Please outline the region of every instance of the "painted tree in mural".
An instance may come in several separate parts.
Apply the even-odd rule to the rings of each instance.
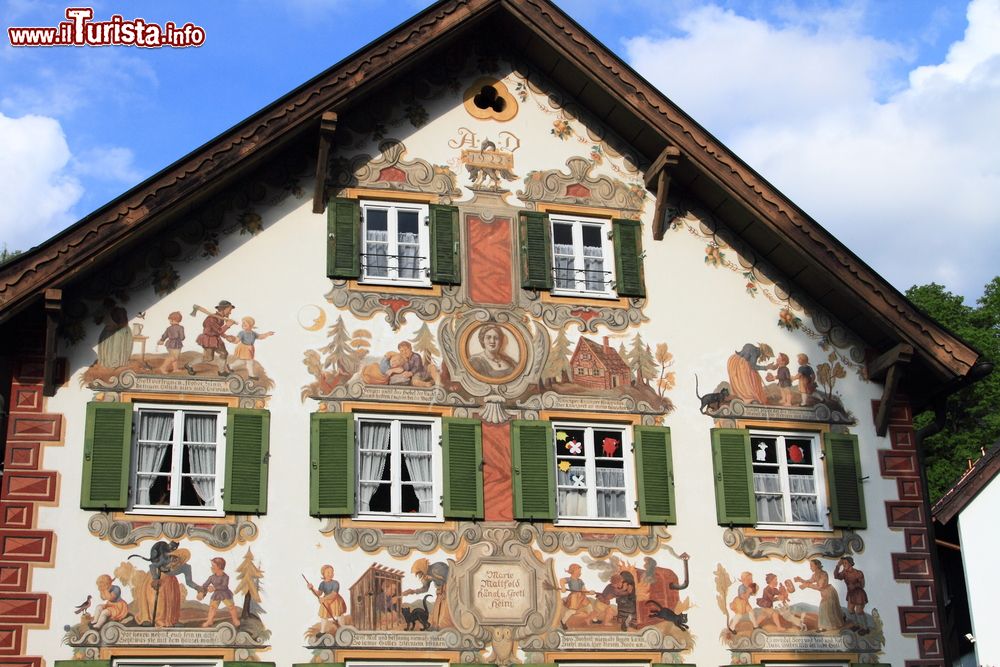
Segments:
[[[638,332],[632,340],[632,346],[626,358],[629,365],[634,375],[634,380],[636,385],[642,384],[648,386],[651,379],[655,378],[657,374],[657,363],[648,345],[642,339]]]
[[[241,563],[237,568],[237,585],[234,591],[235,596],[244,593],[244,599],[242,607],[242,618],[254,617],[259,619],[259,614],[264,613],[264,609],[260,606],[261,600],[261,581],[265,574],[254,561],[252,551],[248,549]]]
[[[828,359],[828,363],[822,363],[817,366],[816,370],[818,383],[824,387],[826,391],[828,400],[833,397],[833,390],[837,379],[845,378],[847,374],[845,368],[837,359],[836,353],[831,353]]]
[[[549,356],[543,369],[542,377],[550,382],[561,382],[565,383],[570,381],[570,361],[572,354],[572,347],[564,331],[561,328],[551,346]]]
[[[660,373],[657,382],[657,391],[659,396],[663,397],[666,391],[672,389],[675,383],[675,373],[666,370],[674,364],[672,353],[668,349],[668,345],[662,342],[657,344],[655,354],[655,359],[660,367]]]
[[[371,343],[371,333],[364,329],[358,329],[353,333],[350,344],[354,354],[355,362],[355,370],[368,355]]]
[[[730,628],[730,620],[729,607],[727,604],[727,593],[733,582],[728,572],[721,564],[717,564],[715,572],[715,581],[717,594],[716,599],[718,605],[721,611],[725,614],[727,628]]]
[[[337,373],[351,375],[357,370],[357,361],[356,348],[352,347],[352,337],[340,315],[335,323],[329,327],[327,335],[332,340],[320,350],[325,354],[324,369],[336,369]]]
[[[425,321],[411,340],[413,346],[413,350],[418,354],[424,357],[425,361],[433,362],[435,357],[440,356],[440,352],[436,345],[434,337]]]

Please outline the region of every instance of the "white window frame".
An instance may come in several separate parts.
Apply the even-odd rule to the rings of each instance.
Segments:
[[[355,417],[356,449],[356,473],[354,482],[358,507],[355,518],[363,520],[388,521],[443,521],[443,469],[441,439],[441,418],[385,413],[356,413]],[[432,497],[435,501],[435,512],[431,514],[404,513],[400,511],[386,512],[362,512],[360,508],[361,488],[361,422],[390,422],[390,459],[388,463],[395,470],[401,473],[403,465],[400,432],[400,424],[429,424],[431,428],[431,453],[433,478],[432,483]],[[401,497],[401,474],[394,476],[391,482],[391,504],[398,510]]]
[[[559,214],[549,214],[551,238],[551,249],[553,260],[553,286],[551,293],[555,295],[592,297],[593,298],[618,298],[613,284],[616,277],[613,244],[611,240],[611,219]],[[590,290],[586,288],[586,279],[580,280],[578,277],[585,266],[585,258],[583,252],[583,234],[581,229],[585,226],[599,226],[600,230],[604,267],[607,277],[604,290]],[[572,224],[574,256],[574,279],[578,288],[572,289],[558,286],[557,281],[555,230],[555,224]]]
[[[804,531],[831,530],[830,522],[828,490],[821,436],[819,432],[750,429],[750,453],[752,470],[756,462],[754,458],[755,447],[754,442],[755,437],[775,438],[779,441],[776,450],[785,517],[791,517],[791,495],[788,471],[788,464],[784,442],[785,437],[808,439],[811,444],[812,464],[817,492],[817,512],[820,519],[818,523],[787,522],[768,522],[758,521],[755,527],[763,530]],[[753,500],[756,504],[756,486]]]
[[[362,227],[360,243],[361,261],[361,277],[359,282],[366,284],[399,285],[427,287],[431,286],[430,273],[429,205],[416,202],[370,200],[360,200],[362,212]],[[388,256],[389,267],[387,276],[371,276],[367,274],[368,222],[368,212],[371,208],[387,211]],[[418,278],[399,278],[398,251],[398,214],[401,210],[417,212],[418,218]]]
[[[550,442],[556,453],[554,457],[554,483],[556,524],[564,526],[585,526],[634,527],[638,525],[636,506],[638,496],[631,425],[621,423],[585,422],[562,420],[553,420]],[[586,432],[583,452],[586,457],[585,468],[588,510],[593,516],[574,516],[560,517],[559,512],[558,455],[556,433],[566,428],[573,429],[584,429]],[[626,514],[624,518],[597,517],[596,471],[594,430],[612,430],[621,432],[621,441],[624,479],[625,483],[625,502]]]
[[[557,667],[650,667],[650,662],[636,662],[632,661],[624,662],[578,662],[560,661],[556,663]]]
[[[227,412],[225,406],[180,404],[136,403],[133,408],[133,416],[132,453],[130,467],[129,513],[148,515],[174,515],[216,517],[225,515],[222,497],[225,477],[226,447],[226,430]],[[217,418],[216,438],[215,485],[215,507],[180,506],[181,480],[183,465],[183,414],[206,413],[215,414]],[[138,490],[139,439],[141,412],[174,412],[173,439],[171,457],[171,505],[140,505],[135,501]]]
[[[188,658],[172,658],[168,657],[158,658],[149,658],[127,657],[112,660],[113,667],[222,667],[223,660]]]
[[[438,662],[416,661],[412,662],[406,661],[369,661],[349,660],[344,664],[348,667],[449,667],[450,662]]]

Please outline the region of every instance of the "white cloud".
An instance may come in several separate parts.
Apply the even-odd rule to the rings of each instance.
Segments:
[[[42,241],[77,219],[74,208],[84,194],[83,176],[91,183],[100,181],[131,184],[141,179],[142,174],[135,167],[131,150],[119,147],[97,147],[83,151],[79,156],[73,156],[59,121],[45,116],[31,115],[14,118],[0,114],[0,145],[5,147],[0,153],[0,199],[4,204],[0,209],[0,239],[8,248],[23,250]]]
[[[710,7],[693,11],[681,20],[682,37],[663,39],[640,38],[629,43],[629,56],[635,66],[712,132],[900,289],[931,281],[943,282],[953,291],[974,297],[997,272],[1000,242],[1000,98],[1000,1],[972,0],[968,10],[969,26],[963,38],[952,45],[943,64],[914,68],[906,82],[885,81],[886,63],[905,54],[904,50],[864,35],[859,22],[820,24],[791,23],[777,26]]]
[[[0,234],[9,248],[22,250],[71,222],[69,210],[81,197],[83,189],[78,179],[66,171],[72,156],[59,122],[52,118],[30,115],[12,119],[0,113],[0,145],[6,147],[0,153],[0,199],[5,203],[0,209]]]

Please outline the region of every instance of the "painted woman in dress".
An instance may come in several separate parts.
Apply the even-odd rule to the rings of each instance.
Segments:
[[[727,363],[731,394],[745,402],[755,403],[763,405],[768,402],[763,380],[760,375],[760,371],[766,371],[771,367],[761,364],[774,356],[772,349],[767,344],[761,343],[757,345],[746,343],[742,349],[731,355]]]
[[[126,310],[120,306],[113,306],[108,312],[105,325],[99,337],[98,348],[98,364],[106,368],[113,369],[128,365],[133,345],[133,334],[128,325],[128,316]]]
[[[812,575],[808,580],[800,577],[795,577],[795,581],[799,584],[800,589],[812,589],[820,592],[820,600],[818,616],[818,631],[839,630],[845,623],[845,618],[841,607],[836,589],[829,582],[829,575],[823,568],[822,562],[817,559],[811,559],[810,564]]]
[[[340,617],[346,613],[346,604],[339,592],[340,588],[339,582],[334,579],[334,569],[332,565],[326,564],[321,567],[321,581],[318,587],[307,581],[308,588],[319,601],[320,634],[328,632],[328,625],[332,623],[334,629],[339,627]]]

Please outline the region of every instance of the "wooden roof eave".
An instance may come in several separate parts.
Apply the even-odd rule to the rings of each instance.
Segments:
[[[451,34],[458,25],[466,28],[499,6],[496,0],[444,0],[379,38],[245,120],[196,149],[64,231],[0,267],[0,325],[40,297],[45,288],[62,286],[122,243],[124,238],[174,209],[186,205],[192,195],[223,180],[232,180],[255,158],[294,134],[307,128],[310,121],[319,119],[324,111],[339,106],[357,90],[393,76],[397,70],[411,66],[413,57]]]

